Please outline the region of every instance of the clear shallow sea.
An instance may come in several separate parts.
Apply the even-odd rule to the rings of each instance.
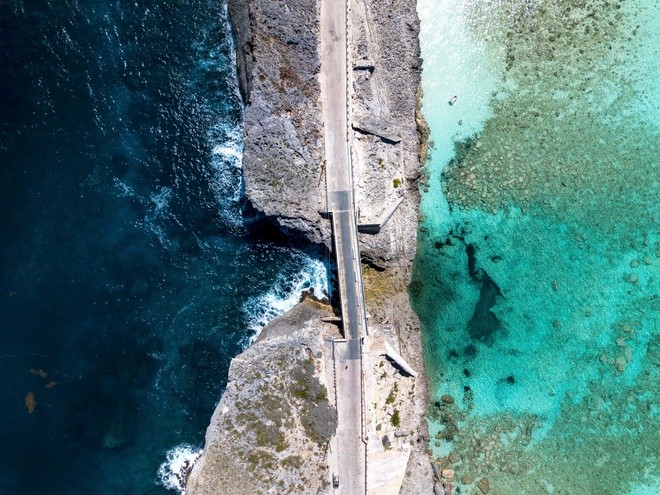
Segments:
[[[487,477],[493,494],[654,494],[660,492],[660,410],[660,327],[660,5],[657,1],[519,1],[419,0],[418,9],[422,22],[424,113],[432,132],[427,185],[423,187],[419,247],[411,295],[423,327],[426,363],[434,396],[428,413],[432,434],[431,447],[437,457],[453,460],[464,493],[475,493],[477,480]]]
[[[327,286],[326,271],[319,254],[272,231],[244,208],[241,178],[241,110],[234,77],[234,62],[224,3],[217,0],[108,2],[1,1],[0,6],[0,389],[0,494],[168,494],[159,480],[159,468],[169,454],[198,450],[214,407],[224,388],[229,362],[267,321],[295,303],[303,290],[313,289],[319,297]]]

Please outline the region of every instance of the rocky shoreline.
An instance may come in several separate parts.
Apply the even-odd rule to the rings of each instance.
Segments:
[[[419,112],[421,59],[418,39],[419,27],[415,0],[394,1],[354,0],[349,1],[349,59],[354,63],[349,83],[355,189],[360,222],[376,224],[386,211],[397,208],[377,234],[360,234],[365,289],[370,335],[384,337],[419,373],[412,395],[396,404],[397,427],[410,433],[411,455],[400,494],[421,495],[434,493],[434,475],[427,452],[428,434],[424,418],[428,402],[427,382],[424,373],[419,323],[409,304],[407,292],[416,245],[420,181],[428,133]],[[327,441],[337,423],[324,346],[339,333],[334,325],[322,322],[320,317],[332,315],[332,307],[308,299],[266,327],[257,342],[232,362],[228,386],[211,420],[202,457],[195,464],[188,481],[188,495],[219,493],[332,493],[327,468]],[[244,176],[246,197],[254,208],[275,221],[282,229],[306,236],[311,242],[331,247],[330,223],[318,213],[325,210],[324,144],[319,79],[319,34],[320,0],[228,0],[237,44],[238,77],[245,106]]]

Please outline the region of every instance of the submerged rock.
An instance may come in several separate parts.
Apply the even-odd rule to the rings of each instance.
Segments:
[[[452,469],[443,469],[441,473],[442,478],[450,481],[454,479],[455,477],[455,471]]]
[[[482,494],[486,495],[489,493],[490,489],[490,484],[488,479],[486,478],[482,478],[478,483],[478,487]]]
[[[113,449],[119,449],[131,443],[134,436],[134,416],[129,403],[122,401],[116,409],[110,419],[109,424],[102,438],[102,443],[104,448]]]
[[[496,332],[500,329],[501,325],[500,321],[491,310],[495,305],[501,294],[499,287],[488,275],[484,273],[480,293],[479,299],[476,305],[472,316],[467,325],[468,332],[471,338],[485,343],[492,346]]]
[[[37,402],[36,403],[36,398],[34,392],[30,391],[25,395],[24,403],[28,413],[32,414],[36,408]]]

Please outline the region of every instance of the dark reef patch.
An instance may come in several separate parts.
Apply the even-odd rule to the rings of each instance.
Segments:
[[[482,271],[476,268],[476,249],[474,244],[467,244],[465,249],[468,259],[468,269],[469,275],[472,280],[476,282],[481,281],[483,275]]]
[[[472,316],[467,325],[467,330],[470,337],[491,346],[493,342],[495,334],[501,327],[501,323],[491,310],[497,302],[497,298],[502,295],[500,290],[496,283],[484,272],[482,272],[483,276],[479,299],[476,305]]]

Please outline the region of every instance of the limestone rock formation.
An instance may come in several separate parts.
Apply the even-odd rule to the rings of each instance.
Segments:
[[[325,207],[324,158],[323,125],[321,118],[320,88],[318,78],[320,65],[319,52],[319,29],[320,3],[316,0],[229,0],[229,10],[236,35],[238,71],[241,91],[246,106],[244,120],[245,135],[243,160],[246,195],[257,210],[274,219],[283,227],[303,232],[314,242],[320,243],[329,239],[329,229],[317,213]]]
[[[350,3],[349,24],[349,56],[353,61],[369,60],[374,70],[355,70],[350,74],[349,93],[351,99],[349,120],[356,130],[353,134],[353,172],[360,223],[368,223],[376,219],[402,196],[404,200],[392,217],[377,235],[361,234],[360,242],[363,255],[369,262],[382,268],[410,264],[415,254],[419,197],[419,180],[421,175],[420,150],[425,148],[426,130],[419,113],[418,102],[420,82],[421,64],[418,36],[419,24],[415,0],[355,0]]]
[[[336,410],[329,400],[324,361],[322,357],[323,333],[334,329],[332,325],[325,327],[320,318],[328,314],[328,307],[308,300],[264,329],[258,341],[231,362],[227,388],[213,415],[206,437],[204,453],[195,464],[188,483],[187,494],[192,495],[294,493],[325,493],[330,487],[330,474],[328,470],[326,444],[336,428]]]
[[[281,226],[305,234],[312,242],[330,244],[329,223],[318,214],[325,209],[325,163],[322,112],[318,74],[320,70],[320,0],[229,0],[229,10],[236,36],[239,84],[245,104],[245,133],[243,163],[246,196],[257,210],[277,221]],[[363,255],[370,263],[383,267],[394,264],[410,264],[415,254],[419,196],[418,189],[421,174],[420,149],[425,149],[426,131],[418,109],[421,65],[418,37],[419,27],[415,1],[352,0],[349,9],[349,63],[358,70],[349,71],[349,118],[355,129],[362,129],[366,123],[385,123],[380,130],[369,124],[369,134],[353,130],[353,172],[360,223],[368,223],[377,219],[403,196],[402,204],[378,235],[363,234],[360,238]],[[369,60],[369,70],[360,70],[360,61]]]

